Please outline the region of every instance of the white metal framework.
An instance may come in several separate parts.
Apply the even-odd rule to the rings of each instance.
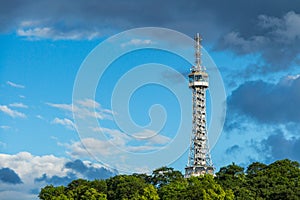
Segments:
[[[208,75],[204,66],[202,66],[201,59],[201,38],[198,32],[195,38],[195,62],[196,66],[193,66],[189,75],[189,86],[192,90],[192,103],[193,111],[192,132],[190,142],[190,146],[188,162],[187,166],[185,169],[185,177],[197,176],[207,174],[214,174],[214,168],[211,160],[210,155],[208,144],[207,132],[206,123],[206,91],[209,85]]]

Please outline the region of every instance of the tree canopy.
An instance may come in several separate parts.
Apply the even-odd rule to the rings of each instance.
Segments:
[[[188,200],[227,200],[238,199],[242,200],[277,199],[299,199],[300,195],[300,163],[286,159],[280,160],[268,165],[257,162],[250,164],[246,169],[233,163],[220,169],[214,176],[210,175],[199,176],[199,177],[184,178],[181,172],[168,167],[162,167],[153,171],[150,175],[144,174],[118,175],[105,180],[95,180],[91,181],[80,179],[74,180],[66,186],[57,186],[49,185],[42,188],[39,194],[39,198],[43,200],[111,200],[127,200],[131,199],[136,200],[179,200],[183,199]]]

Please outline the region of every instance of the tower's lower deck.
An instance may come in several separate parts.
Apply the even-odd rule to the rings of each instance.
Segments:
[[[213,175],[214,173],[214,168],[211,166],[190,166],[185,168],[185,178],[188,178],[192,176],[198,176],[206,174],[210,174]]]

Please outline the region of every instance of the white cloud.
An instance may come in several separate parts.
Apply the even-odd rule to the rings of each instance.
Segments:
[[[43,174],[46,174],[51,177],[55,175],[62,177],[67,175],[70,170],[65,168],[65,164],[68,160],[64,158],[58,158],[52,155],[38,156],[34,156],[27,152],[21,152],[14,155],[4,154],[0,154],[0,168],[9,168],[15,171],[22,181],[24,183],[15,185],[9,184],[0,184],[1,189],[0,193],[1,197],[6,196],[6,199],[14,199],[17,194],[19,199],[33,199],[33,196],[37,195],[31,195],[30,192],[33,189],[38,189],[46,185],[45,183],[39,182],[35,182],[34,179],[37,178],[42,177]]]
[[[107,140],[100,140],[95,138],[89,137],[91,138],[85,138],[80,141],[77,141],[70,144],[64,144],[68,150],[68,155],[75,159],[79,159],[92,158],[98,161],[107,165],[111,168],[117,169],[119,171],[123,171],[128,173],[130,171],[136,171],[135,169],[137,166],[127,163],[127,156],[126,151],[130,149],[126,147],[124,139],[120,138],[111,139]],[[132,149],[131,153],[132,152],[137,152]]]
[[[146,129],[140,132],[136,133],[132,135],[129,135],[121,131],[116,129],[112,129],[101,127],[98,127],[89,129],[95,133],[94,137],[83,138],[81,142],[76,142],[71,145],[72,146],[68,145],[69,150],[71,148],[74,155],[80,155],[87,156],[86,149],[87,149],[93,153],[100,155],[105,155],[103,156],[109,155],[109,152],[114,152],[115,147],[127,151],[141,152],[155,150],[162,147],[172,140],[168,137],[154,131]],[[96,139],[99,133],[104,134],[107,140],[100,140]],[[132,142],[135,142],[135,145],[131,145]],[[91,133],[90,136],[94,136]],[[80,145],[84,143],[84,146]]]
[[[65,167],[66,163],[72,161],[69,159],[52,155],[35,156],[28,152],[21,152],[15,155],[5,154],[0,154],[0,167],[7,167],[14,170],[20,177],[22,181],[26,184],[34,181],[34,179],[40,177],[45,174],[50,177],[54,176],[58,176],[62,177],[67,175],[71,170],[71,169]],[[92,163],[89,161],[84,161],[82,162],[87,163],[91,166],[99,168],[104,166],[97,163]],[[81,174],[76,174],[79,176]],[[73,173],[77,172],[72,171]]]
[[[298,75],[290,75],[286,77],[289,79],[294,80],[300,77],[300,74],[296,74]]]
[[[39,115],[36,115],[36,118],[43,120],[44,119],[43,116]]]
[[[58,144],[67,148],[67,154],[74,158],[91,158],[99,160],[104,163],[109,164],[111,167],[119,169],[123,171],[132,171],[137,166],[128,166],[132,164],[125,163],[131,153],[148,153],[152,151],[156,151],[162,148],[170,142],[172,139],[154,131],[146,129],[134,134],[130,135],[117,129],[101,127],[96,127],[93,123],[89,124],[90,117],[94,117],[101,120],[105,119],[109,119],[112,117],[113,111],[107,109],[103,109],[99,103],[90,99],[86,99],[82,101],[77,101],[72,107],[72,104],[60,104],[46,103],[50,106],[65,111],[69,114],[73,111],[80,118],[84,118],[85,128],[78,130],[80,131],[81,141],[73,141],[69,143],[62,144],[57,141]],[[73,122],[67,118],[62,119],[58,118],[55,118],[52,123],[60,124],[69,127],[73,127],[75,122]],[[127,169],[123,168],[128,165]],[[147,168],[150,166],[144,166]]]
[[[0,141],[0,147],[5,148],[6,148],[7,144],[5,143]]]
[[[94,108],[99,108],[100,106],[101,105],[97,102],[91,99],[85,99],[87,100],[82,100],[78,101],[78,104],[84,107],[92,108],[96,107]]]
[[[26,21],[21,21],[20,24],[21,27],[25,27],[36,26],[40,24],[42,22],[38,20],[24,20]]]
[[[18,117],[21,118],[26,118],[26,115],[23,113],[19,112],[15,110],[10,109],[10,108],[5,105],[0,105],[0,111],[1,111],[6,114],[14,118]]]
[[[103,109],[99,103],[93,100],[89,99],[85,99],[85,100],[78,101],[74,104],[63,104],[45,103],[48,105],[52,107],[60,109],[66,111],[70,112],[70,116],[72,114],[71,112],[74,112],[78,118],[84,119],[85,118],[91,118],[91,117],[99,119],[112,119],[112,115],[113,113],[111,110],[107,109]]]
[[[279,85],[287,86],[291,86],[293,84],[294,80],[298,79],[300,76],[300,74],[296,74],[298,75],[289,75],[282,78],[281,79],[279,82]]]
[[[149,138],[149,143],[153,144],[157,144],[162,145],[169,143],[171,140],[171,138],[160,134],[159,135],[155,135],[154,137]]]
[[[157,131],[156,133],[155,131],[146,129],[147,130],[145,130],[141,132],[135,133],[134,136],[135,138],[143,140],[144,139],[148,139],[157,135]]]
[[[115,129],[111,129],[98,127],[90,129],[96,133],[95,137],[92,135],[88,135],[92,137],[83,138],[80,142],[74,142],[71,144],[64,144],[69,149],[68,154],[72,156],[77,158],[88,157],[93,156],[100,160],[104,158],[109,160],[116,165],[121,164],[121,160],[125,161],[122,164],[126,165],[126,157],[128,152],[142,153],[146,152],[153,151],[160,149],[169,142],[171,141],[171,138],[162,135],[155,132],[151,130],[145,130],[139,133],[130,136],[123,132]],[[105,139],[97,139],[99,133],[105,135]]]
[[[2,125],[1,124],[0,128],[6,130],[12,128],[10,126]]]
[[[78,158],[86,157],[90,157],[89,151],[93,150],[92,151],[93,155],[97,155],[106,157],[109,156],[117,155],[117,152],[114,147],[113,149],[111,143],[107,141],[104,141],[98,140],[94,138],[85,138],[80,141],[72,143],[71,145],[67,145],[67,146],[69,149],[69,150],[68,154],[73,157]]]
[[[53,155],[38,156],[34,156],[31,154],[27,152],[21,152],[19,153],[14,155],[4,154],[0,154],[0,166],[3,167],[7,167],[12,169],[19,175],[21,179],[24,183],[33,181],[34,178],[39,177],[46,173],[50,176],[58,175],[59,176],[64,176],[69,171],[66,169],[64,169],[64,165],[67,161],[67,159],[63,158],[58,158]]]
[[[123,48],[129,46],[138,46],[152,44],[154,43],[149,39],[143,39],[145,40],[141,39],[131,39],[130,41],[122,43],[121,46]]]
[[[67,154],[73,158],[85,159],[86,158],[92,158],[101,162],[121,172],[127,173],[132,172],[148,173],[152,169],[156,162],[155,160],[144,160],[139,164],[136,163],[133,158],[135,154],[146,153],[159,150],[164,147],[163,146],[150,143],[142,144],[144,143],[131,144],[132,138],[123,134],[125,136],[118,137],[114,137],[110,139],[105,140],[97,139],[92,137],[86,138],[81,139],[81,141],[77,141],[70,144],[63,144],[68,149]]]
[[[61,119],[60,118],[56,118],[51,122],[54,124],[59,124],[64,126],[69,129],[74,130],[75,128],[75,124],[69,119],[65,118]]]
[[[24,184],[16,184],[16,185],[1,183],[0,181],[0,198],[9,199],[38,199],[36,195],[32,195],[31,192],[32,189],[39,189],[47,184],[47,183],[43,181],[39,182],[35,181],[36,178],[41,178],[45,173],[49,178],[54,176],[61,177],[67,177],[71,173],[75,174],[79,178],[86,178],[82,173],[71,168],[66,167],[66,163],[71,162],[71,160],[64,158],[57,157],[53,155],[36,156],[31,154],[28,152],[21,152],[15,155],[5,154],[0,154],[0,168],[9,168],[13,170],[20,178]],[[88,167],[96,168],[95,169],[103,167],[104,166],[96,163],[92,163],[88,161],[82,161]]]
[[[114,129],[105,128],[101,127],[96,127],[98,128],[93,128],[91,129],[95,132],[100,132],[104,134],[105,134],[109,141],[108,142],[112,143],[117,146],[123,148],[125,147],[127,142],[131,139],[128,135],[118,130]]]
[[[31,40],[45,39],[62,40],[75,40],[86,39],[91,40],[100,36],[100,32],[91,30],[80,30],[82,31],[77,30],[73,30],[65,31],[63,32],[58,30],[53,27],[51,27],[31,26],[34,24],[29,24],[32,22],[22,22],[24,23],[22,24],[27,26],[21,27],[16,31],[17,35],[24,37]]]
[[[12,103],[8,105],[11,107],[24,108],[28,108],[28,106],[22,103]]]
[[[171,138],[168,137],[160,134],[158,132],[151,130],[146,129],[141,132],[137,133],[133,135],[136,139],[144,140],[147,141],[147,144],[153,144],[153,145],[157,144],[162,145],[167,143],[171,141]]]
[[[26,87],[23,85],[14,83],[10,81],[5,82],[10,86],[13,87],[18,88],[22,88],[22,89]]]
[[[72,106],[72,104],[59,104],[49,103],[45,103],[48,105],[52,107],[57,108],[68,111],[72,112],[73,111]]]
[[[161,149],[161,147],[149,145],[145,145],[141,146],[129,146],[125,149],[128,151],[137,153],[144,152],[152,151]]]
[[[50,34],[51,30],[49,27],[45,27],[41,28],[36,28],[24,30],[25,29],[19,29],[18,28],[17,33],[19,36],[34,37],[32,36],[38,37],[45,38],[45,36]]]

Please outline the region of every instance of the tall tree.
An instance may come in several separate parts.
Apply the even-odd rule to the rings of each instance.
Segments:
[[[107,180],[107,190],[108,188],[107,196],[109,200],[115,200],[134,199],[138,200],[140,199],[144,196],[145,199],[147,195],[154,199],[157,197],[152,197],[153,196],[157,195],[155,187],[154,189],[148,184],[147,184],[143,178],[132,175],[119,175],[114,177]]]
[[[216,181],[226,190],[232,190],[236,199],[246,200],[250,200],[253,199],[253,195],[254,196],[248,188],[245,172],[244,174],[244,168],[239,166],[234,163],[232,163],[232,164],[225,167],[220,168],[219,172],[216,173]]]
[[[248,178],[253,177],[257,175],[258,175],[259,172],[263,170],[267,167],[267,165],[259,162],[255,162],[251,164],[250,164],[247,169],[246,172]]]
[[[157,187],[159,188],[160,187],[174,181],[179,181],[183,179],[183,176],[181,172],[173,169],[174,168],[168,167],[162,167],[153,171],[152,175],[150,179],[152,184]]]
[[[284,160],[280,160],[273,163],[257,171],[254,175],[250,174],[248,182],[249,182],[249,187],[256,195],[256,199],[275,199],[273,200],[280,199],[299,199],[300,195],[300,175],[299,162],[294,162],[286,159]]]
[[[45,200],[51,200],[56,197],[58,197],[62,198],[62,194],[63,195],[65,191],[65,187],[63,186],[54,187],[53,185],[48,185],[50,186],[44,186],[46,187],[42,188],[38,196],[40,199]]]

